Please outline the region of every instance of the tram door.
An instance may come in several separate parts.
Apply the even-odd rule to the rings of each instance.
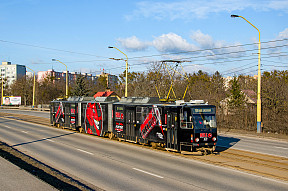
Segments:
[[[126,119],[127,117],[126,122],[126,139],[134,141],[135,137],[135,126],[134,128],[135,118],[134,111],[132,110],[128,110],[130,109],[126,110]]]
[[[168,148],[178,150],[177,137],[177,131],[178,127],[177,120],[177,113],[171,112],[173,113],[168,113],[167,118],[167,146]]]

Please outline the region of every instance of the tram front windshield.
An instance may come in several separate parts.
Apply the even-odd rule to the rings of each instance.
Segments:
[[[216,127],[216,123],[215,116],[214,114],[193,114],[193,124],[195,129],[199,129],[214,128]]]
[[[189,129],[193,128],[197,129],[216,128],[216,124],[215,109],[214,107],[204,108],[202,107],[197,108],[193,107],[194,108],[184,108],[181,110],[180,117],[180,124],[182,129]]]
[[[195,129],[201,129],[212,128],[216,128],[216,121],[215,112],[215,108],[193,108],[192,110],[193,124]]]

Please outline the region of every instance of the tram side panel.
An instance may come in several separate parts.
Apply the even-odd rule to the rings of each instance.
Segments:
[[[179,112],[177,108],[178,107],[171,106],[173,107],[167,106],[164,111],[165,115],[165,120],[167,125],[166,128],[166,148],[178,151],[180,150],[180,144],[181,138],[179,132],[179,122],[178,124],[179,118]]]
[[[63,105],[62,101],[53,101],[49,104],[51,105],[50,108],[51,106],[50,115],[50,120],[52,125],[55,126],[63,126],[65,122],[64,106]]]
[[[165,136],[162,118],[162,109],[164,108],[154,105],[140,105],[136,107],[136,123],[137,121],[136,128],[136,134],[139,138],[139,142],[148,143],[146,142],[164,143],[165,141]]]
[[[152,142],[161,143],[165,143],[165,135],[163,127],[161,113],[163,109],[156,106],[157,105],[147,104],[127,104],[114,104],[113,122],[114,126],[113,132],[118,138],[130,141],[144,143]]]
[[[73,130],[78,130],[78,102],[67,101],[62,103],[63,107],[65,120],[64,121],[64,127]]]
[[[81,117],[82,123],[82,129],[83,127],[85,133],[100,136],[104,136],[108,131],[108,107],[107,103],[91,102],[86,102],[82,103],[81,102],[82,108],[81,113],[82,113]]]
[[[113,134],[117,135],[115,136],[121,139],[126,139],[126,132],[125,115],[126,109],[124,104],[119,104],[115,103],[114,105],[113,103]]]

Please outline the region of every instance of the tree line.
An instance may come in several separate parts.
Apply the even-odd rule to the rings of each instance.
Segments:
[[[186,74],[176,70],[167,74],[156,65],[146,72],[128,72],[128,96],[139,97],[160,97],[165,99],[174,100],[183,99],[186,101],[200,99],[217,106],[217,118],[218,128],[229,129],[238,129],[252,131],[256,131],[256,117],[257,81],[254,77],[241,75],[233,77],[228,83],[218,71],[213,74],[209,74],[201,70],[197,72]],[[262,111],[262,123],[264,132],[288,134],[288,71],[276,71],[263,72],[262,77],[261,89]],[[79,75],[76,81],[69,85],[69,96],[93,96],[96,92],[109,90],[114,91],[121,97],[124,96],[125,88],[125,70],[119,77],[119,82],[112,87],[107,86],[106,77],[101,77],[95,82],[88,80],[83,76]],[[53,99],[65,96],[65,79],[55,79],[55,77],[48,76],[40,82],[36,82],[35,105],[44,104],[48,104]],[[4,95],[11,96],[22,96],[22,105],[32,105],[32,99],[33,77],[26,76],[17,80],[9,87],[4,83]]]

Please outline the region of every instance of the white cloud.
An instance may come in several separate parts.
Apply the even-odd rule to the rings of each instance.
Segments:
[[[284,39],[288,38],[288,28],[285,29],[285,30],[279,33],[278,38],[279,39]]]
[[[123,39],[118,39],[118,42],[128,51],[142,51],[147,49],[150,47],[154,47],[158,51],[162,53],[183,53],[178,55],[171,54],[167,55],[166,57],[177,59],[183,58],[183,55],[187,55],[191,54],[195,56],[199,55],[204,56],[208,59],[217,59],[233,57],[238,57],[245,54],[245,49],[238,43],[230,44],[224,41],[218,41],[213,39],[210,35],[202,33],[199,29],[196,31],[192,32],[191,39],[195,43],[190,43],[182,37],[174,33],[163,34],[159,36],[154,38],[154,40],[150,42],[149,41],[141,42],[138,38],[134,36]],[[222,48],[226,46],[228,48]]]
[[[153,44],[156,49],[161,52],[175,52],[188,51],[192,51],[198,48],[195,45],[191,44],[190,44],[184,39],[180,36],[174,33],[167,33],[169,34],[164,34],[154,39]]]
[[[177,19],[190,20],[194,18],[206,18],[209,14],[214,13],[226,12],[230,13],[234,11],[242,10],[248,8],[256,10],[266,10],[264,11],[274,10],[288,12],[288,1],[274,0],[262,0],[261,2],[254,0],[244,0],[240,1],[230,0],[212,0],[208,1],[198,0],[189,1],[186,0],[182,1],[173,2],[149,1],[143,1],[136,4],[136,9],[130,14],[125,16],[127,20],[131,20],[139,18],[153,18],[157,20],[161,20],[166,19],[173,20]]]
[[[261,48],[263,48],[267,49],[267,52],[271,54],[272,53],[274,54],[279,53],[279,54],[284,51],[285,52],[287,52],[287,40],[282,40],[288,38],[288,28],[287,28],[282,31],[276,36],[275,41],[269,42],[270,43],[261,44]],[[283,57],[279,57],[280,60]]]
[[[192,33],[194,34],[191,35],[191,39],[192,39],[196,42],[203,48],[205,49],[212,48],[215,46],[215,43],[213,39],[210,35],[206,34],[204,34],[199,30],[196,31]]]
[[[280,10],[282,10],[286,12],[288,11],[288,1],[286,0],[275,0],[268,2],[266,6],[267,9]]]
[[[160,52],[169,53],[173,52],[190,51],[197,49],[198,48],[194,45],[189,43],[184,39],[180,36],[174,33],[170,33],[166,34],[162,34],[161,36],[155,37],[153,41],[149,42],[150,41],[141,41],[135,36],[130,37],[126,38],[119,38],[118,41],[127,51],[142,51],[148,49],[149,47],[153,47]]]
[[[131,36],[133,37],[126,38],[124,39],[120,38],[117,40],[126,50],[131,51],[140,51],[145,50],[149,47],[150,43],[148,42],[143,42],[139,40],[136,36]]]
[[[191,39],[198,43],[199,47],[199,49],[205,50],[206,51],[202,51],[202,54],[207,56],[208,59],[215,59],[231,57],[235,57],[243,55],[244,49],[241,45],[242,44],[238,43],[230,44],[224,41],[214,40],[211,36],[207,34],[203,34],[200,30],[196,30],[198,31],[193,32],[191,36],[190,35]],[[228,48],[223,48],[226,47]]]

